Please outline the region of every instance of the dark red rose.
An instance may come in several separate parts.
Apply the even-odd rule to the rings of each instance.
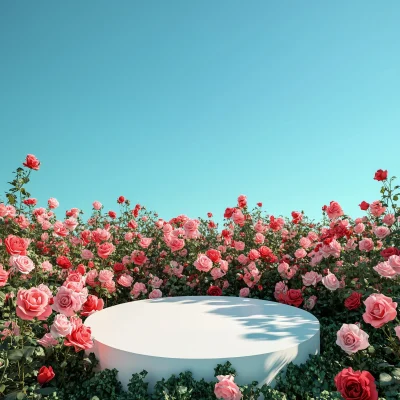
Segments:
[[[72,263],[71,262],[66,256],[58,256],[56,260],[57,265],[61,267],[63,269],[68,269],[72,267]]]
[[[302,303],[304,299],[303,300],[302,291],[299,289],[289,289],[282,297],[282,303],[297,307],[299,307]]]
[[[258,202],[257,205],[257,206],[262,207],[262,202]]]
[[[344,303],[345,307],[349,310],[353,310],[358,309],[361,305],[361,300],[362,296],[360,293],[356,292],[352,292],[352,294],[348,297],[345,299]]]
[[[378,393],[376,388],[375,381],[374,377],[367,371],[355,371],[351,368],[343,369],[339,374],[338,373],[334,379],[336,387],[345,400],[350,400],[354,399],[361,400],[378,400]]]
[[[212,261],[216,263],[221,260],[221,255],[219,251],[214,249],[209,249],[206,253],[207,257],[211,259]]]
[[[114,271],[114,272],[119,273],[120,273],[126,269],[124,264],[122,263],[115,263],[113,267]]]
[[[388,260],[390,256],[395,255],[400,255],[400,249],[399,249],[395,247],[388,247],[380,252],[380,254],[386,261]]]
[[[84,275],[86,272],[86,268],[83,264],[79,264],[77,268],[77,272],[78,272],[82,275]]]
[[[208,218],[210,218],[214,215],[210,212],[207,213]]]
[[[378,169],[380,170],[376,171],[374,178],[374,180],[381,181],[383,181],[387,179],[387,174],[388,176],[387,170]]]
[[[215,286],[210,286],[210,287],[207,292],[208,295],[213,296],[220,296],[222,295],[222,291],[219,287]]]
[[[33,198],[29,198],[24,200],[23,199],[23,203],[26,205],[31,205],[33,206],[37,204],[37,199]]]
[[[233,214],[233,213],[235,210],[235,208],[226,208],[225,212],[224,213],[224,218],[231,218]]]
[[[25,166],[31,169],[35,170],[39,170],[40,163],[38,159],[33,155],[32,154],[28,154],[24,163],[22,164]]]
[[[368,210],[370,204],[365,201],[362,201],[359,205],[360,209],[365,211]]]
[[[55,374],[51,366],[47,367],[46,366],[42,366],[39,371],[37,377],[38,383],[42,386],[52,380],[55,376]]]
[[[113,211],[109,211],[108,214],[110,217],[114,219],[115,217],[116,219],[116,213]]]
[[[118,203],[121,204],[125,201],[125,200],[124,196],[119,196],[119,198],[117,200]]]

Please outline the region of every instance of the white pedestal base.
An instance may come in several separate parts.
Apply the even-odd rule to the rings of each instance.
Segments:
[[[133,373],[148,371],[147,380],[151,392],[157,381],[188,370],[192,372],[195,379],[203,378],[207,381],[218,381],[214,377],[214,367],[229,360],[238,373],[234,381],[240,384],[246,384],[256,380],[261,387],[264,383],[273,385],[275,376],[291,361],[297,364],[304,363],[310,354],[317,354],[319,350],[319,322],[313,315],[303,310],[274,302],[236,297],[192,296],[194,297],[177,297],[135,301],[104,309],[88,317],[84,324],[91,327],[95,345],[89,352],[94,352],[99,360],[101,369],[116,368],[119,372],[119,378],[125,389]]]

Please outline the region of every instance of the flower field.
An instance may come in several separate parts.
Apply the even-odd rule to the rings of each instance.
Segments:
[[[16,169],[0,209],[0,398],[11,399],[113,400],[144,399],[258,399],[261,394],[267,399],[400,399],[400,323],[398,312],[400,296],[400,210],[397,205],[400,189],[386,171],[378,170],[373,178],[377,181],[377,199],[360,200],[360,217],[353,221],[335,200],[322,207],[324,217],[320,222],[310,221],[301,211],[292,211],[289,218],[267,215],[261,203],[250,205],[242,194],[224,212],[224,227],[218,227],[210,211],[206,218],[192,219],[182,214],[167,222],[140,204],[133,205],[123,195],[116,199],[115,210],[105,210],[99,201],[93,201],[91,215],[86,220],[79,209],[72,207],[60,221],[53,212],[59,205],[55,198],[49,199],[47,208],[36,207],[37,201],[28,191],[29,181],[41,168],[40,160],[29,154],[22,166]],[[196,381],[188,371],[158,382],[152,395],[147,394],[146,371],[133,375],[127,391],[123,390],[115,370],[96,371],[96,358],[84,352],[93,346],[92,332],[83,323],[86,317],[106,307],[132,301],[172,296],[195,296],[237,296],[271,300],[308,310],[321,322],[321,355],[311,356],[305,365],[291,365],[279,376],[273,389],[265,385],[259,389],[255,381],[241,387],[235,384],[235,364],[215,365],[215,382]]]

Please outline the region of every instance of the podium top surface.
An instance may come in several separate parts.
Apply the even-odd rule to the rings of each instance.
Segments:
[[[298,346],[319,334],[319,322],[313,315],[301,309],[269,301],[237,297],[211,296],[186,296],[134,301],[107,308],[93,314],[86,319],[85,324],[91,327],[94,340],[114,349],[142,355],[167,358],[202,359],[234,358],[276,352]]]

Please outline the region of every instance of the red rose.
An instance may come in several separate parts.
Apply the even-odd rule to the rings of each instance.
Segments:
[[[222,295],[222,291],[219,287],[215,286],[210,286],[207,292],[208,295],[213,296],[220,296]]]
[[[344,369],[338,374],[335,376],[334,381],[337,389],[345,400],[357,399],[358,400],[378,400],[378,393],[376,389],[375,380],[373,376],[367,371],[355,371],[351,368]]]
[[[221,255],[219,251],[214,249],[209,249],[206,253],[207,257],[211,259],[212,261],[216,263],[221,260]]]
[[[33,206],[37,204],[37,199],[33,198],[29,198],[24,200],[23,199],[23,203],[26,205],[33,205]]]
[[[8,254],[17,256],[19,255],[24,256],[28,255],[26,251],[28,246],[27,242],[22,238],[12,235],[8,235],[8,236],[4,241]]]
[[[56,260],[57,265],[61,267],[63,269],[68,269],[72,267],[72,263],[71,262],[66,256],[58,256]]]
[[[22,164],[30,169],[39,170],[40,163],[38,159],[33,155],[32,154],[28,154],[24,163]]]
[[[262,202],[259,202],[256,204],[260,207],[262,207]]]
[[[38,383],[42,386],[52,380],[55,376],[55,374],[51,366],[47,367],[46,366],[42,366],[39,371],[37,377]]]
[[[291,289],[284,293],[283,292],[283,296],[279,299],[282,300],[279,302],[293,306],[298,307],[302,304],[303,300],[302,291],[299,289]]]
[[[364,201],[362,201],[359,205],[360,209],[365,211],[369,209],[367,208],[369,208],[370,204]]]
[[[109,211],[108,214],[111,218],[115,219],[116,217],[116,213],[113,211]]]
[[[390,247],[385,249],[380,252],[380,255],[387,260],[388,260],[390,256],[395,255],[400,255],[400,249],[399,249],[395,247]]]
[[[72,326],[72,330],[70,334],[65,337],[64,344],[66,346],[73,346],[76,352],[89,349],[93,347],[93,342],[91,338],[91,328],[84,325],[83,324],[81,319],[77,317],[71,317],[70,321]]]
[[[233,213],[235,210],[235,208],[226,208],[224,215],[224,218],[231,218],[233,214]]]
[[[214,215],[210,212],[207,213],[208,218],[210,218]]]
[[[358,309],[361,305],[361,300],[362,296],[361,294],[357,292],[353,292],[349,297],[345,299],[344,303],[345,307],[349,310],[353,310]]]
[[[86,301],[83,305],[81,311],[81,315],[84,316],[88,316],[92,314],[96,311],[99,311],[103,309],[104,305],[104,301],[96,296],[94,295],[89,295]]]
[[[387,170],[378,169],[380,170],[376,171],[374,178],[374,180],[381,181],[386,180],[388,175]]]
[[[118,200],[116,201],[120,204],[123,203],[125,200],[124,196],[119,196]]]
[[[97,253],[99,257],[103,259],[107,259],[115,250],[115,246],[112,243],[108,242],[104,242],[104,243],[97,247]]]

